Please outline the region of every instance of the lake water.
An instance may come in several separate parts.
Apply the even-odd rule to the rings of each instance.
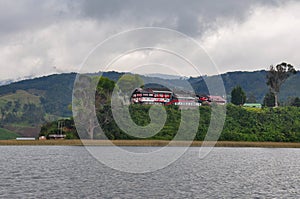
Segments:
[[[215,148],[205,159],[198,159],[199,148],[190,148],[184,156],[166,168],[155,172],[143,174],[131,174],[118,171],[109,168],[95,160],[83,147],[61,146],[0,146],[0,198],[119,198],[234,198],[285,198],[290,197],[297,198],[300,194],[300,149],[235,148]],[[138,151],[143,148],[133,147],[127,149]]]

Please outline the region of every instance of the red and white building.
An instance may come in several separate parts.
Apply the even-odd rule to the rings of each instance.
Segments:
[[[151,104],[165,104],[169,102],[170,102],[173,93],[169,90],[157,89],[152,89],[148,88],[146,89],[136,88],[131,97],[131,103]]]
[[[140,88],[136,88],[138,89],[135,89],[131,96],[130,100],[132,104],[158,104],[169,105],[190,106],[200,106],[204,103],[209,104],[213,103],[217,104],[222,105],[226,104],[226,100],[220,96],[206,95],[202,95],[192,96],[192,94],[188,95],[187,93],[179,94],[175,94],[171,91],[167,89],[161,88],[153,89],[155,88],[148,88],[144,89]]]

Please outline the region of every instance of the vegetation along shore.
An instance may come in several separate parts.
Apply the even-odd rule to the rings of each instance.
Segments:
[[[84,85],[92,85],[92,82],[98,81],[98,85],[94,96],[89,100],[95,100],[97,118],[89,118],[85,116],[94,114],[88,110],[95,110],[88,105],[79,111],[75,111],[75,118],[79,118],[81,123],[86,124],[88,128],[82,127],[76,122],[76,127],[70,112],[75,108],[71,106],[70,93],[66,92],[58,95],[54,92],[64,84],[69,75],[50,76],[39,79],[12,84],[0,87],[0,139],[11,141],[1,141],[1,144],[14,144],[81,145],[79,138],[100,140],[109,139],[117,143],[125,143],[130,146],[141,145],[146,142],[145,146],[165,145],[176,136],[181,122],[188,126],[196,126],[194,140],[199,143],[205,139],[211,120],[213,108],[226,109],[225,122],[218,139],[221,146],[253,146],[252,142],[257,142],[259,146],[264,146],[274,142],[280,143],[285,142],[287,146],[297,146],[296,142],[300,142],[300,102],[298,90],[295,85],[299,85],[300,77],[290,64],[282,63],[275,67],[271,66],[269,71],[261,71],[249,73],[235,72],[222,76],[228,96],[227,101],[221,104],[215,103],[212,96],[202,95],[207,90],[199,88],[201,78],[196,79],[190,78],[189,80],[198,94],[192,97],[189,93],[181,93],[189,95],[184,99],[197,100],[193,103],[179,104],[183,98],[180,93],[180,80],[176,80],[176,92],[170,90],[162,94],[162,88],[156,88],[156,94],[151,88],[156,85],[145,85],[132,94],[134,101],[122,101],[122,106],[117,106],[117,113],[123,113],[123,109],[128,109],[132,120],[139,126],[146,126],[151,123],[149,112],[153,105],[149,104],[133,95],[140,95],[145,91],[149,98],[158,99],[167,115],[163,128],[154,123],[152,128],[161,130],[145,140],[134,137],[120,129],[113,117],[111,108],[112,94],[115,87],[128,91],[129,97],[135,88],[134,82],[144,82],[138,75],[130,75],[122,76],[124,87],[116,85],[119,80],[121,74],[108,72],[106,77],[102,76],[99,80],[97,75],[83,75]],[[181,120],[182,113],[186,110],[179,107],[195,105],[200,114],[200,120],[195,124],[191,118],[196,118],[198,114],[190,113],[187,118]],[[48,139],[60,136],[66,140],[24,141],[15,141],[16,137],[31,137],[37,138],[41,135]],[[74,89],[74,96],[85,96],[86,89]],[[247,84],[253,86],[257,89],[264,88],[259,94],[248,88]],[[259,84],[254,84],[254,79],[245,77],[254,75],[260,79]],[[246,84],[241,81],[233,83],[233,79],[252,80]],[[53,96],[64,96],[65,98],[58,101],[52,100]],[[76,74],[72,74],[70,79],[65,84],[71,84],[74,80]],[[50,84],[49,89],[56,85],[51,91],[41,91]],[[168,103],[160,98],[165,98],[173,103]],[[52,111],[66,109],[63,113]],[[187,140],[191,137],[187,138],[182,135],[181,140]],[[235,78],[228,80],[233,74]],[[75,88],[70,86],[70,92]],[[76,101],[77,105],[83,101]],[[59,85],[53,84],[59,81]],[[287,88],[286,85],[294,86]],[[77,128],[82,129],[77,132]],[[296,81],[291,84],[290,81]]]
[[[110,146],[112,142],[112,144],[118,146],[130,146],[145,147],[149,146],[150,147],[160,147],[168,145],[170,141],[162,140],[114,140],[110,141],[106,140],[84,140],[85,146]],[[214,142],[206,142],[206,146],[225,147],[252,147],[273,148],[300,148],[300,143],[278,142],[245,142],[223,141],[218,141],[214,146]],[[30,140],[25,141],[19,140],[0,140],[0,146],[11,145],[29,145],[34,146],[32,145],[61,146],[84,146],[81,140]],[[187,142],[183,141],[174,141],[170,146],[178,147],[182,146],[186,146]],[[202,141],[193,141],[190,147],[201,147],[203,143]]]

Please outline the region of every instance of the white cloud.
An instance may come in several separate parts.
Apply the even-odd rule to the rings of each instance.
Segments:
[[[300,2],[293,2],[291,1],[279,7],[259,7],[253,8],[253,12],[244,22],[238,23],[235,21],[228,21],[221,24],[216,32],[208,33],[201,38],[201,42],[218,65],[219,65],[221,72],[235,70],[244,70],[267,69],[269,65],[278,63],[284,61],[294,64],[295,66],[299,66],[300,60],[298,53],[300,45],[300,41],[299,37],[300,33]]]
[[[111,34],[116,32],[114,27],[106,22],[101,24],[94,20],[89,19],[64,21],[47,26],[43,28],[32,31],[19,32],[11,36],[9,41],[7,41],[5,45],[0,46],[0,79],[7,79],[33,75],[34,76],[38,76],[58,72],[67,72],[78,71],[80,65],[89,52],[92,48]]]
[[[236,70],[246,70],[265,69],[271,64],[275,64],[282,61],[286,61],[297,66],[300,62],[298,54],[300,29],[300,2],[296,1],[275,1],[271,0],[267,1],[251,0],[240,3],[229,1],[225,4],[208,1],[194,1],[190,4],[186,4],[180,1],[174,1],[174,5],[165,1],[163,5],[157,2],[144,4],[133,1],[128,4],[118,0],[118,5],[105,1],[75,1],[67,0],[62,2],[57,0],[44,1],[38,4],[35,0],[27,0],[16,3],[1,1],[0,11],[0,23],[2,27],[0,31],[0,80],[23,77],[32,75],[37,76],[58,72],[66,72],[77,71],[90,50],[100,42],[112,35],[128,29],[146,26],[158,26],[175,29],[193,37],[202,45],[217,64],[221,72]],[[193,49],[183,49],[181,42],[173,43],[176,49],[190,52],[193,59],[200,61]],[[194,75],[194,71],[184,68],[181,64],[179,70],[184,76]],[[153,59],[158,63],[166,57],[157,54]],[[118,44],[119,46],[126,45],[132,45],[129,40]],[[209,74],[214,72],[207,70],[202,74]],[[177,65],[170,59],[169,65]],[[117,44],[111,48],[118,48]],[[151,42],[153,38],[147,38]]]

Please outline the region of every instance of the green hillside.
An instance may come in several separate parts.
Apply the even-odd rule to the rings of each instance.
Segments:
[[[229,95],[234,87],[238,85],[240,85],[248,96],[251,92],[261,104],[265,95],[268,91],[268,88],[266,84],[266,71],[256,71],[254,72],[230,72],[222,75],[222,79],[223,79],[227,95],[228,94]]]
[[[10,93],[2,96],[0,96],[0,106],[2,106],[8,102],[12,102],[17,101],[23,105],[26,104],[32,103],[37,105],[41,105],[40,98],[40,96],[35,95],[28,92],[24,90],[18,90],[14,93]]]
[[[26,132],[26,135],[29,134],[28,128],[37,128],[43,123],[47,121],[52,121],[59,118],[72,116],[72,111],[68,108],[72,101],[73,84],[76,77],[76,73],[71,73],[67,74],[58,74],[26,80],[0,86],[0,127],[9,126],[10,129],[15,129],[14,127],[20,125],[26,127],[24,131],[18,127],[18,132]],[[268,90],[266,83],[266,71],[245,72],[230,72],[221,75],[229,99],[231,90],[237,85],[241,86],[247,95],[253,95],[258,102],[262,103],[264,97]],[[183,90],[187,88],[187,81],[193,87],[196,93],[208,94],[207,88],[205,83],[207,80],[212,81],[216,76],[208,76],[184,79],[172,79],[168,80],[155,77],[143,77],[144,82],[156,83],[169,86],[171,89],[176,88]],[[300,96],[300,90],[297,85],[300,85],[300,72],[288,79],[282,87],[280,95],[280,102],[284,102],[290,97]],[[124,73],[112,72],[106,72],[101,75],[116,82]],[[90,74],[88,75],[95,76],[101,73]]]
[[[39,104],[39,100],[45,112],[45,113],[62,117],[66,117],[71,116],[72,112],[68,107],[71,104],[72,98],[73,85],[76,77],[76,73],[71,73],[67,74],[57,74],[23,81],[12,83],[8,85],[0,86],[0,106],[3,105],[3,101],[15,101],[19,99],[22,101],[30,100],[27,102],[29,103]],[[111,79],[115,81],[124,73],[111,72],[107,72],[102,75]],[[90,74],[93,75],[99,75],[97,74]]]
[[[232,90],[236,85],[240,85],[246,93],[248,95],[253,94],[256,98],[258,102],[262,103],[265,95],[268,91],[268,88],[266,84],[266,71],[255,71],[253,72],[230,72],[222,75],[227,95],[229,95]],[[283,102],[289,98],[289,97],[293,97],[300,96],[300,88],[297,86],[300,85],[300,75],[299,71],[296,75],[292,76],[282,85],[281,90],[279,97],[279,101]]]
[[[63,116],[67,116],[71,115],[71,111],[67,108],[71,101],[72,97],[73,84],[76,76],[75,72],[70,74],[59,74],[38,78],[27,80],[25,80],[0,87],[0,96],[9,95],[13,94],[20,90],[25,91],[30,94],[37,96],[41,102],[45,112],[54,115]]]
[[[178,135],[179,127],[184,128],[184,133],[180,135],[180,140],[189,140],[191,135],[196,140],[203,141],[209,128],[216,129],[215,123],[222,124],[222,115],[226,118],[221,132],[215,139],[219,138],[220,141],[231,141],[290,142],[300,142],[300,107],[286,106],[275,108],[270,108],[266,107],[262,108],[246,107],[230,104],[225,105],[199,106],[199,112],[189,109],[180,109],[179,106],[171,105],[162,107],[167,113],[166,121],[161,129],[159,123],[149,117],[149,112],[153,105],[129,104],[131,105],[118,106],[114,107],[116,112],[121,115],[125,115],[128,108],[132,120],[139,126],[146,126],[151,124],[151,129],[160,129],[153,135],[144,139],[171,140]],[[107,84],[102,82],[98,88],[96,95],[96,114],[102,131],[96,126],[94,131],[90,127],[94,125],[94,121],[87,117],[88,113],[79,112],[75,118],[78,126],[81,130],[77,133],[73,119],[59,120],[64,124],[63,133],[70,139],[78,138],[87,139],[91,138],[96,139],[102,139],[106,137],[112,140],[124,140],[142,139],[123,132],[125,128],[130,132],[136,128],[126,122],[122,124],[126,126],[122,130],[118,125],[113,114],[110,103],[113,86],[102,86]],[[46,136],[57,132],[58,121],[43,124],[40,134]],[[214,115],[215,120],[211,122],[212,112],[218,113]],[[160,118],[159,113],[156,112],[154,118]],[[83,121],[88,125],[80,126]],[[223,111],[226,107],[226,116]],[[200,120],[196,119],[200,115]],[[111,81],[105,79],[102,81]]]
[[[68,105],[71,104],[72,98],[72,93],[74,81],[76,77],[76,73],[71,73],[69,74],[57,74],[18,82],[7,85],[0,86],[0,106],[2,106],[4,101],[14,101],[18,99],[21,101],[31,100],[30,103],[39,104],[39,100],[46,114],[61,116],[71,116],[71,110],[68,109]],[[245,72],[230,72],[221,75],[223,80],[227,95],[229,95],[231,91],[236,85],[240,85],[247,94],[251,94],[255,96],[258,102],[262,102],[265,95],[268,91],[265,77],[267,72],[262,70],[263,71]],[[300,96],[300,89],[296,86],[300,84],[300,73],[290,77],[282,87],[280,95],[280,100],[283,101],[290,97]],[[207,79],[212,79],[216,77],[214,76],[191,78],[187,80],[192,86],[196,93],[208,93],[205,81]],[[186,80],[177,79],[167,80],[155,77],[143,77],[145,82],[153,82],[157,83],[164,82],[171,86],[185,89]],[[125,73],[111,72],[107,72],[102,75],[109,78],[114,81],[117,81],[120,76]],[[90,74],[94,76],[99,74]]]
[[[256,99],[259,103],[262,103],[264,97],[268,91],[268,88],[266,84],[266,71],[262,70],[261,71],[247,72],[242,72],[238,71],[234,72],[229,72],[221,75],[223,80],[226,93],[229,97],[232,90],[235,86],[240,85],[247,95],[254,95]],[[286,101],[289,97],[293,97],[300,96],[300,88],[297,86],[300,85],[300,73],[298,72],[297,74],[289,78],[282,86],[281,91],[278,99],[282,102]],[[206,80],[212,81],[217,76],[212,76],[208,77],[204,77],[190,78],[189,81],[197,93],[208,93],[205,81]]]
[[[266,108],[253,108],[237,106],[229,104],[226,107],[226,117],[223,129],[219,137],[219,141],[230,141],[273,142],[300,142],[300,107],[292,107]],[[182,112],[188,110],[181,110],[176,106],[164,106],[167,116],[166,121],[162,129],[154,135],[144,139],[157,140],[172,140],[177,134],[179,129],[179,125],[183,124],[186,125],[185,134],[180,136],[183,141],[190,138],[184,137],[190,133],[195,133],[190,131],[190,126],[195,126],[194,119],[199,113],[191,110],[185,118],[181,118]],[[99,123],[107,138],[113,140],[128,140],[141,139],[127,134],[119,128],[114,119],[109,105],[107,103],[109,100],[97,108],[97,114]],[[127,107],[119,107],[129,109],[132,118],[135,123],[140,126],[145,126],[151,123],[149,112],[151,105],[132,104]],[[194,140],[204,140],[210,125],[210,120],[212,109],[210,106],[199,106],[200,117]],[[83,130],[79,132],[76,132],[74,120],[64,120],[65,126],[63,133],[67,135],[67,138],[77,138],[79,133],[81,139],[87,139],[92,136]],[[43,125],[40,135],[48,136],[49,134],[57,132],[57,121]],[[104,139],[103,132],[98,130],[93,133],[93,139]],[[107,122],[104,122],[104,117]],[[155,122],[153,127],[155,129]]]
[[[8,130],[6,129],[0,128],[0,140],[3,140],[14,139],[20,135],[16,133]]]
[[[0,96],[0,124],[3,126],[9,124],[15,123],[19,123],[31,125],[37,125],[44,121],[45,112],[41,103],[40,99],[41,97],[37,95],[32,94],[24,90],[18,90],[14,93],[10,93],[6,95]]]

